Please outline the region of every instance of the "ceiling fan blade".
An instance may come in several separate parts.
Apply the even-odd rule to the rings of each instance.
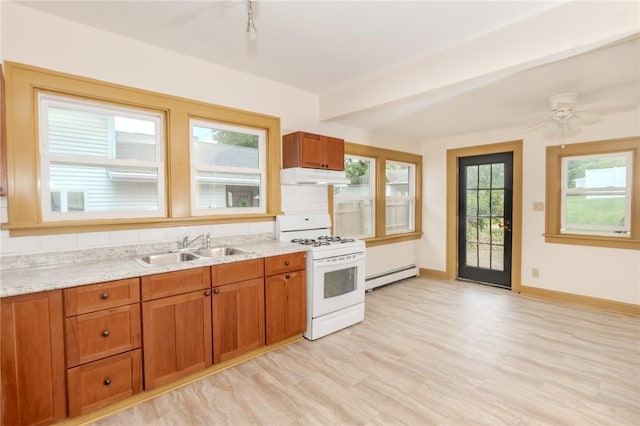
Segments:
[[[525,134],[526,133],[531,132],[540,128],[542,128],[546,126],[546,120],[544,121],[528,127],[524,129]]]
[[[579,118],[586,124],[592,124],[597,122],[601,120],[602,119],[601,115],[600,115],[596,113],[584,110],[577,110],[573,113]]]

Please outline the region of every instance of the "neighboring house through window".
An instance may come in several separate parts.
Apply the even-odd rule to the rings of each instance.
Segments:
[[[547,242],[640,249],[640,181],[638,169],[640,150],[640,139],[635,138],[617,140],[563,145],[547,147],[547,214],[545,238]]]

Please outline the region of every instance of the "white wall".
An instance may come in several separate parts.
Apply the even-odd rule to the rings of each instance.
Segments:
[[[424,180],[424,208],[423,226],[425,237],[421,242],[421,267],[444,271],[446,267],[445,245],[446,241],[445,225],[446,221],[446,151],[449,149],[523,139],[523,198],[522,285],[636,304],[640,304],[640,252],[633,250],[613,249],[544,243],[544,212],[534,212],[532,206],[534,201],[545,201],[545,146],[559,144],[559,140],[549,140],[543,137],[542,131],[526,133],[519,128],[489,131],[455,136],[423,142]],[[594,141],[640,135],[640,110],[605,116],[600,122],[584,128],[580,134],[566,139],[567,143]],[[537,278],[532,277],[531,268],[539,268],[541,275]]]
[[[367,144],[370,136],[360,130],[337,124],[318,122],[318,99],[315,94],[274,82],[256,77],[120,36],[43,13],[15,3],[0,2],[0,34],[2,46],[0,59],[13,61],[144,89],[280,117],[282,134],[302,130],[340,137],[351,142]],[[210,232],[214,235],[244,234],[274,231],[274,222],[141,230],[10,238],[7,230],[0,233],[0,255],[49,251],[173,240],[177,240],[188,234],[193,236],[203,232]],[[292,186],[282,185],[282,208],[284,212],[327,212],[326,187]],[[7,199],[0,196],[0,222],[7,222]],[[377,137],[376,144],[384,147],[383,138]],[[414,259],[409,263],[417,263],[417,251],[412,250]],[[393,251],[393,245],[375,251]],[[403,266],[407,259],[401,259],[394,267]],[[381,272],[372,264],[373,273]]]

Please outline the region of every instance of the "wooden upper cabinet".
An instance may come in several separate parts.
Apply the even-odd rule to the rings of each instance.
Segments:
[[[296,132],[283,136],[283,168],[301,167],[344,171],[344,140],[336,138],[303,132]]]
[[[1,336],[0,349],[1,361],[2,425],[36,425],[53,423],[66,417],[66,400],[62,294],[60,290],[50,291],[1,299]]]

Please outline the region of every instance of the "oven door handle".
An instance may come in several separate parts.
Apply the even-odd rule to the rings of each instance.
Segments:
[[[347,264],[352,264],[364,258],[366,256],[362,253],[357,253],[352,257],[342,260],[333,261],[329,259],[320,259],[313,262],[321,266],[337,266]]]

